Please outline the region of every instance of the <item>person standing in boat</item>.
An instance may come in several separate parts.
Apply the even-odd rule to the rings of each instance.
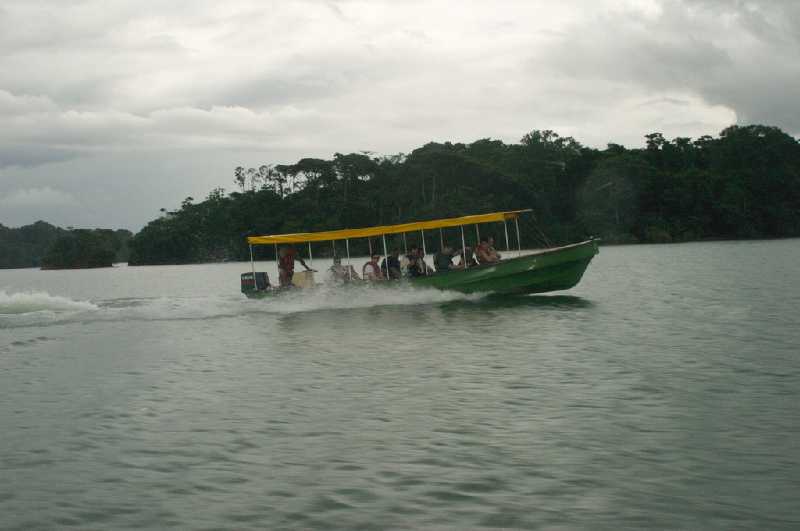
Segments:
[[[374,254],[368,262],[364,264],[362,268],[362,272],[364,280],[374,281],[375,280],[383,280],[383,275],[379,263],[380,255]]]
[[[280,247],[278,261],[279,283],[280,287],[288,287],[292,286],[292,279],[294,272],[295,260],[299,261],[302,264],[306,271],[312,271],[306,264],[303,259],[299,255],[294,247],[290,245]]]
[[[494,249],[494,238],[490,236],[486,238],[481,238],[480,242],[475,251],[479,263],[482,264],[499,262],[501,258],[500,254]]]

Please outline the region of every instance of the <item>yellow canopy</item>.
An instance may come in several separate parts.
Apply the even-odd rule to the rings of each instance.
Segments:
[[[416,231],[492,222],[499,222],[516,218],[522,213],[531,211],[529,208],[525,210],[519,210],[467,216],[443,219],[355,229],[347,229],[310,233],[300,233],[276,235],[252,236],[247,238],[248,243],[252,245],[297,243],[374,237],[386,234],[395,234]]]

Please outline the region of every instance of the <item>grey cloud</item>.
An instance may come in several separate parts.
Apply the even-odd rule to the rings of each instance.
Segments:
[[[24,95],[17,95],[5,90],[0,89],[0,117],[4,117],[16,115],[22,115],[30,113],[51,111],[57,108],[50,98],[43,96],[23,94]]]
[[[738,118],[794,127],[796,111],[786,95],[797,91],[797,8],[789,4],[713,0],[661,2],[655,11],[645,3],[612,0],[508,1],[502,10],[487,2],[365,2],[330,0],[265,3],[261,0],[122,1],[4,0],[0,16],[0,196],[49,187],[81,199],[81,208],[64,204],[46,213],[58,224],[138,226],[188,195],[203,197],[213,186],[230,186],[232,167],[285,162],[304,156],[326,157],[337,151],[369,150],[381,153],[405,152],[430,140],[470,141],[489,136],[513,142],[533,128],[549,128],[599,147],[607,142],[638,143],[645,132],[664,129],[685,136],[714,133]],[[33,206],[0,211],[0,223],[33,221],[45,215]]]
[[[711,104],[728,106],[737,113],[740,122],[761,122],[780,126],[795,134],[800,132],[800,115],[795,106],[796,93],[800,93],[800,65],[796,59],[798,26],[786,24],[786,20],[797,20],[800,8],[797,3],[764,3],[707,1],[661,2],[662,13],[650,20],[627,13],[615,13],[582,23],[569,32],[569,36],[555,42],[548,48],[545,61],[535,63],[579,83],[600,80],[640,86],[650,91],[676,91],[697,94]]]
[[[61,149],[48,146],[33,145],[6,143],[0,143],[0,168],[17,166],[22,167],[38,166],[44,164],[69,160],[79,157],[81,153],[75,150]]]
[[[637,105],[640,107],[646,107],[656,105],[669,104],[679,106],[686,106],[692,104],[685,99],[680,98],[668,97],[659,97],[661,98],[650,99],[642,102]]]
[[[277,68],[261,71],[248,78],[233,80],[203,94],[199,95],[199,102],[207,101],[222,105],[233,105],[260,109],[290,104],[297,105],[313,105],[322,100],[331,100],[361,87],[394,78],[400,68],[390,59],[377,58],[367,59],[362,55],[347,51],[346,53],[326,54],[309,57],[292,57]]]
[[[706,15],[718,19],[722,16],[728,16],[733,18],[749,33],[755,35],[758,39],[775,44],[797,43],[800,39],[800,4],[794,0],[771,0],[756,2],[745,0],[685,0],[688,7],[700,9],[704,11]]]
[[[76,198],[71,195],[60,190],[47,186],[40,188],[28,188],[16,190],[10,194],[0,198],[0,206],[12,208],[48,208],[64,206],[75,206],[80,204]]]

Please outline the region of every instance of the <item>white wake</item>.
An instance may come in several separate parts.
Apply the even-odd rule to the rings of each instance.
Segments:
[[[283,292],[263,299],[251,300],[236,292],[220,295],[200,295],[193,297],[122,298],[90,301],[77,300],[44,292],[24,292],[10,293],[0,290],[0,328],[23,326],[43,326],[68,322],[193,320],[235,317],[256,313],[284,315],[318,311],[342,311],[382,306],[428,305],[462,301],[468,302],[480,300],[482,295],[470,295],[427,288],[415,288],[407,285],[383,286],[322,284],[314,289]]]
[[[41,312],[52,312],[56,313],[89,311],[98,309],[97,305],[87,301],[74,300],[66,297],[54,295],[44,292],[23,292],[9,293],[0,289],[0,315],[17,315]]]

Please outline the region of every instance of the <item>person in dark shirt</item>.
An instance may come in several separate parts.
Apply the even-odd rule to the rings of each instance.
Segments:
[[[439,252],[435,254],[434,259],[434,265],[437,272],[442,272],[447,271],[454,268],[454,265],[452,261],[454,254],[453,249],[445,245]]]
[[[409,253],[406,257],[408,262],[406,270],[406,275],[409,277],[413,277],[424,276],[428,274],[428,267],[424,260],[424,253],[418,246],[412,245]]]
[[[401,267],[399,257],[399,249],[394,249],[388,257],[388,269],[387,266],[387,258],[384,258],[381,265],[381,269],[385,278],[390,279],[397,279],[401,278]]]
[[[409,252],[406,256],[407,263],[406,270],[406,275],[409,277],[416,277],[421,275],[418,263],[418,248],[416,245],[412,245],[409,250]]]

